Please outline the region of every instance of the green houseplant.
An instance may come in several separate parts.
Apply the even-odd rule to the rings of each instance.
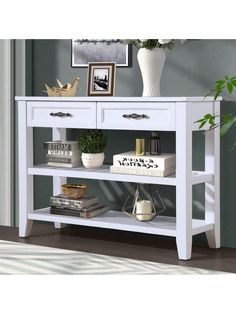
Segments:
[[[209,130],[211,130],[217,127],[220,127],[220,134],[222,138],[231,128],[236,126],[236,117],[231,114],[218,115],[206,114],[205,116],[197,121],[196,122],[200,124],[199,126],[200,130],[207,122],[210,125]],[[221,95],[224,90],[226,90],[230,96],[231,94],[232,96],[233,91],[236,87],[236,76],[228,77],[230,76],[225,76],[224,79],[219,80],[215,81],[214,86],[214,88],[205,96],[213,95],[215,101]],[[233,145],[233,148],[236,148],[236,141]],[[216,122],[216,118],[219,118],[220,116],[219,122]]]
[[[82,154],[81,157],[83,164],[86,168],[96,168],[100,167],[103,163],[104,159],[104,153],[107,143],[107,138],[105,134],[100,130],[96,130],[92,129],[90,130],[85,130],[80,136],[78,142],[79,147]]]

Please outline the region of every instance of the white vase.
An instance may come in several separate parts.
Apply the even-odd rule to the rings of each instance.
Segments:
[[[81,157],[84,167],[89,168],[98,168],[103,164],[104,158],[104,152],[102,153],[93,153],[95,154],[87,153],[82,153]]]
[[[142,96],[160,96],[160,80],[165,60],[166,54],[165,49],[161,48],[145,49],[147,48],[140,48],[137,55],[138,60],[142,76],[143,82],[143,92]]]

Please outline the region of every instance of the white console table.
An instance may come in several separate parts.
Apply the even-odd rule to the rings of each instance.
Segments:
[[[198,131],[199,124],[193,123],[207,113],[220,113],[220,103],[211,97],[182,97],[67,97],[16,97],[18,103],[19,165],[19,237],[29,237],[33,221],[36,220],[53,222],[56,228],[60,228],[65,224],[71,224],[122,230],[176,237],[177,248],[179,259],[187,260],[191,258],[192,240],[193,235],[205,232],[208,240],[209,248],[220,248],[220,232],[219,155],[219,127],[205,134],[205,171],[193,171],[192,166],[192,131]],[[141,176],[135,175],[110,173],[108,166],[93,170],[82,167],[69,169],[48,167],[44,165],[34,165],[33,160],[33,127],[52,127],[52,140],[66,140],[66,128],[92,128],[120,130],[176,131],[176,174],[166,177]],[[176,186],[176,217],[158,216],[148,222],[140,222],[131,218],[120,211],[110,211],[102,215],[89,219],[50,214],[50,208],[33,210],[33,179],[35,175],[53,177],[53,194],[59,194],[61,184],[66,182],[66,177],[129,182]],[[205,220],[192,219],[192,185],[205,183]],[[140,119],[127,119],[127,115],[136,113]],[[208,129],[208,124],[203,129]],[[63,113],[57,116],[58,112]]]

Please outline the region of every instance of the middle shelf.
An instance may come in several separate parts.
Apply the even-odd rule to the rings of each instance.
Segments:
[[[96,169],[88,169],[83,167],[73,168],[66,168],[50,167],[45,164],[41,164],[28,168],[28,174],[30,175],[53,176],[90,179],[101,180],[118,181],[140,183],[154,184],[165,185],[176,186],[177,182],[175,174],[165,177],[150,176],[136,175],[127,174],[111,173],[108,165],[104,165],[100,168]],[[202,171],[192,171],[192,185],[197,184],[208,182],[213,179],[213,174]]]

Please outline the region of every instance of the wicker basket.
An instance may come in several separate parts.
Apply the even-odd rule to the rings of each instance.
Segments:
[[[61,186],[62,192],[64,195],[72,198],[77,199],[82,198],[87,191],[87,186],[82,184],[65,184]]]

